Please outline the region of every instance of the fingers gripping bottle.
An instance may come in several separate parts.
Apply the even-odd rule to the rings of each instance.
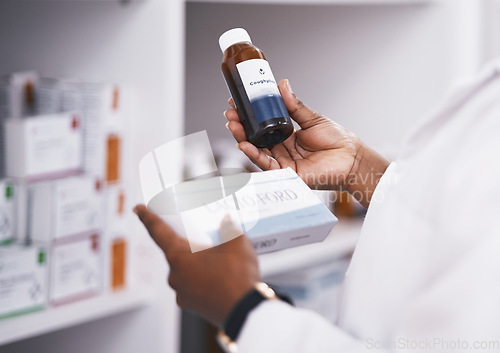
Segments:
[[[260,148],[269,148],[286,140],[294,130],[293,125],[279,91],[277,84],[270,67],[262,51],[253,45],[247,31],[241,28],[234,28],[223,33],[219,39],[220,48],[224,54],[221,68],[228,87],[237,108],[239,117],[245,131],[248,141]]]

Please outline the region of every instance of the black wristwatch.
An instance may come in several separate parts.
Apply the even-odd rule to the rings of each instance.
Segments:
[[[217,339],[221,347],[228,353],[237,353],[237,347],[236,340],[249,313],[262,302],[266,300],[282,300],[291,304],[292,304],[291,300],[286,296],[278,294],[271,288],[266,283],[258,282],[253,289],[246,294],[235,306],[231,311],[226,320],[223,326],[223,330],[218,332]]]

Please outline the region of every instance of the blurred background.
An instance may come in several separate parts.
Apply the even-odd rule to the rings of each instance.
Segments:
[[[130,353],[139,351],[165,353],[220,352],[214,341],[215,329],[194,315],[177,309],[174,293],[166,286],[167,268],[162,256],[130,211],[133,205],[142,201],[137,167],[141,157],[157,146],[186,134],[207,130],[218,165],[254,171],[238,150],[224,124],[229,94],[220,71],[222,57],[217,38],[229,28],[244,27],[256,45],[265,52],[277,80],[288,77],[296,94],[309,106],[350,129],[392,161],[397,157],[399,147],[412,126],[436,104],[455,80],[471,74],[500,53],[500,0],[222,0],[216,1],[154,0],[132,1],[108,0],[0,0],[0,117],[6,134],[23,137],[1,140],[2,187],[16,189],[14,202],[7,198],[0,203],[14,227],[0,239],[0,263],[23,263],[27,272],[43,267],[42,299],[37,304],[17,302],[10,312],[3,300],[16,290],[6,284],[15,275],[0,271],[0,310],[0,352],[83,352]],[[335,323],[342,281],[360,229],[364,212],[348,195],[332,192],[316,192],[340,220],[325,242],[263,255],[259,258],[264,280],[290,294],[298,305],[316,310]],[[65,186],[72,191],[89,178],[98,182],[99,205],[87,200],[85,205],[103,216],[101,221],[80,231],[88,235],[55,235],[53,225],[44,223],[49,238],[40,239],[42,247],[29,246],[37,255],[48,254],[48,264],[32,263],[24,244],[39,240],[40,232],[29,225],[47,219],[66,222],[64,211],[48,210],[36,202],[39,191],[53,190],[52,198],[83,205],[84,196],[70,202],[56,192]],[[81,124],[81,164],[77,166],[59,165],[52,170],[37,170],[24,156],[12,153],[13,149],[38,150],[41,145],[30,144],[29,125],[50,126],[49,116]],[[65,250],[63,244],[74,244],[78,264],[93,269],[94,283],[79,287],[68,279],[77,262],[58,264],[50,259]],[[77,244],[98,241],[91,254],[78,250]],[[201,161],[209,151],[200,151],[192,160]],[[60,131],[59,138],[67,138],[67,132]]]

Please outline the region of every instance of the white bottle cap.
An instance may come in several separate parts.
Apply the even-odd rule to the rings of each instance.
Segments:
[[[236,28],[229,30],[222,34],[219,39],[219,44],[222,51],[223,52],[229,47],[234,44],[242,42],[248,42],[252,43],[250,37],[248,33],[245,29],[241,28]]]

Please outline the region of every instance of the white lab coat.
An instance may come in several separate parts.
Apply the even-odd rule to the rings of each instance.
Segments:
[[[500,61],[496,61],[477,76],[460,82],[437,108],[422,121],[406,141],[396,162],[391,164],[375,190],[347,276],[338,325],[332,325],[316,313],[291,307],[281,302],[265,302],[250,313],[238,339],[239,353],[304,353],[332,352],[463,351],[500,352]]]

